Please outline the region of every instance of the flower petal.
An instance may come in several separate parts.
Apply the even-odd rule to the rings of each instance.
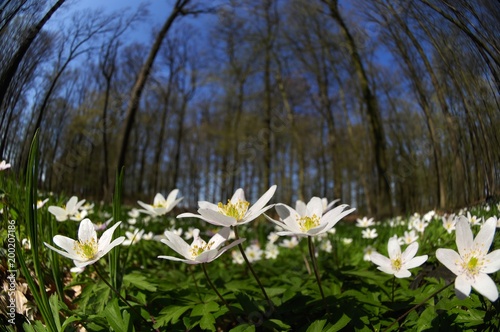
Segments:
[[[175,189],[171,191],[168,195],[166,201],[170,204],[175,201],[176,195],[177,197],[179,190],[177,189]],[[180,199],[182,199],[181,197]]]
[[[297,200],[296,203],[296,207],[295,209],[300,216],[305,216],[307,210],[306,205],[303,201],[299,200]]]
[[[403,263],[409,261],[415,256],[417,252],[419,247],[418,242],[414,242],[409,245],[408,246],[402,254],[401,256]]]
[[[253,204],[247,212],[245,217],[244,219],[250,221],[256,218],[261,214],[267,210],[263,210],[264,206],[268,203],[274,194],[276,190],[277,186],[273,185]]]
[[[471,285],[465,275],[459,275],[455,280],[455,290],[456,296],[460,299],[464,299],[469,296],[469,295],[471,291]]]
[[[401,269],[393,274],[397,278],[406,278],[411,276],[411,272],[409,270],[405,269]]]
[[[44,242],[44,245],[48,247],[50,249],[60,254],[65,257],[72,259],[81,259],[81,257],[75,253],[73,252],[69,253],[58,249]]]
[[[497,249],[484,257],[487,262],[487,264],[483,267],[481,271],[484,273],[493,273],[499,270],[500,270],[500,249]]]
[[[484,254],[482,255],[486,255],[491,246],[494,238],[496,227],[496,222],[493,217],[485,221],[480,230],[476,236],[474,240],[474,248],[478,250]]]
[[[106,246],[101,249],[100,247],[99,249],[97,259],[101,258],[102,257],[107,254],[110,250],[124,242],[125,238],[126,237],[122,236],[120,237],[119,237],[114,240]]]
[[[317,197],[312,197],[310,201],[307,204],[307,216],[311,217],[314,215],[321,218],[323,214],[323,204],[321,198]]]
[[[498,299],[498,290],[496,285],[494,281],[486,274],[481,273],[476,276],[471,285],[475,290],[493,302]]]
[[[186,258],[190,258],[191,256],[189,252],[191,247],[182,238],[176,234],[170,231],[165,231],[164,234],[167,238],[160,241],[165,244],[182,256]]]
[[[468,219],[464,216],[460,216],[456,223],[456,242],[459,254],[463,257],[472,247],[473,243],[473,236]]]
[[[198,213],[204,218],[203,219],[209,223],[219,226],[223,226],[227,227],[229,226],[233,226],[237,224],[237,220],[235,218],[224,215],[216,211],[215,211],[208,209],[198,209]]]
[[[459,254],[455,251],[451,249],[447,249],[441,248],[436,250],[436,258],[447,268],[453,273],[456,275],[460,275],[461,274],[461,270],[458,263],[462,262],[463,260]]]
[[[242,188],[238,188],[233,195],[230,201],[234,204],[238,202],[239,201],[245,201],[245,197],[244,192]]]
[[[274,206],[277,212],[284,225],[279,225],[287,230],[293,232],[300,234],[306,234],[302,230],[296,218],[301,216],[292,208],[287,205],[281,203]]]
[[[390,259],[394,259],[401,255],[401,250],[399,242],[397,237],[391,237],[388,242],[388,254]]]
[[[112,226],[113,227],[108,228],[102,235],[98,242],[98,251],[101,251],[105,249],[110,244],[113,234],[116,229],[121,223],[120,221],[116,223]]]
[[[201,263],[193,260],[183,259],[177,257],[169,256],[158,256],[158,258],[170,260],[175,261],[180,261],[189,264],[198,264]]]
[[[392,271],[391,262],[391,260],[387,257],[377,252],[372,252],[370,256],[371,262],[381,267],[388,268]]]
[[[219,211],[218,206],[217,204],[214,204],[207,201],[198,201],[198,207],[202,209],[208,209],[216,211]]]
[[[419,256],[415,257],[409,261],[404,264],[404,268],[409,269],[411,269],[417,267],[421,265],[427,261],[428,257],[428,255],[421,255],[423,256]]]
[[[97,242],[97,234],[94,227],[93,223],[87,218],[86,218],[81,221],[78,232],[78,237],[79,241],[85,242],[91,240],[95,240],[93,241]]]

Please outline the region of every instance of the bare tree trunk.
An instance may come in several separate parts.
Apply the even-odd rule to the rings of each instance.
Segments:
[[[378,195],[377,213],[379,216],[392,215],[392,196],[387,171],[386,142],[381,116],[376,97],[373,93],[369,85],[368,77],[363,65],[359,52],[353,37],[350,32],[338,9],[338,0],[321,0],[329,6],[331,17],[339,24],[342,34],[344,35],[354,68],[358,77],[370,124],[371,132],[373,138],[375,158],[377,171]]]
[[[159,32],[152,46],[147,58],[140,71],[132,90],[126,113],[124,126],[121,134],[119,138],[119,142],[118,146],[119,150],[119,154],[117,166],[117,171],[119,171],[125,164],[127,148],[130,135],[138,109],[143,90],[152,68],[154,61],[164,39],[176,18],[180,15],[184,15],[184,8],[191,0],[177,0],[172,11]]]
[[[60,7],[64,2],[66,0],[58,0],[49,10],[38,23],[37,25],[30,29],[28,34],[23,40],[16,53],[12,57],[8,64],[5,66],[1,72],[0,79],[0,105],[2,105],[7,89],[15,74],[21,62],[32,43],[35,39],[38,34],[51,17]]]

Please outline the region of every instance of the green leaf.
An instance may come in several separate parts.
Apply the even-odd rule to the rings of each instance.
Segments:
[[[326,324],[326,320],[318,320],[314,322],[313,322],[306,331],[307,332],[322,332],[325,325]]]
[[[230,330],[229,332],[255,332],[256,330],[254,325],[253,324],[249,324],[245,323],[245,324],[238,325],[238,326]]]
[[[49,299],[49,303],[51,308],[55,324],[59,332],[60,331],[62,330],[60,321],[59,308],[59,304],[58,297],[56,294],[52,294]]]
[[[125,275],[123,279],[124,283],[133,285],[134,286],[142,290],[147,290],[152,292],[156,292],[157,288],[156,286],[151,283],[147,281],[147,277],[143,274],[137,273],[134,273],[136,272]]]
[[[155,327],[157,327],[166,326],[169,322],[173,324],[174,324],[179,321],[180,316],[186,312],[188,310],[192,308],[189,306],[168,306],[161,310],[160,314],[157,318],[157,323],[156,321]]]
[[[203,315],[200,321],[200,327],[204,330],[216,331],[215,324],[215,320],[214,316],[211,313],[207,313]]]
[[[206,302],[208,303],[199,304],[194,307],[191,313],[191,317],[196,316],[202,316],[208,313],[214,312],[218,310],[219,309],[219,305],[215,302]]]
[[[104,315],[109,324],[115,331],[119,332],[123,332],[132,331],[133,327],[130,323],[130,315],[127,311],[123,310],[123,316],[118,305],[118,299],[114,299],[109,302],[104,311]]]

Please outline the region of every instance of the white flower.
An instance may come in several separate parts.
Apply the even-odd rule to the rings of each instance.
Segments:
[[[23,238],[21,242],[21,246],[22,245],[24,249],[31,250],[31,243],[29,239],[25,238]]]
[[[428,212],[423,216],[423,219],[428,222],[430,222],[433,218],[435,216],[435,212],[436,211],[432,210]]]
[[[370,227],[375,225],[373,218],[362,217],[364,218],[360,219],[358,218],[356,221],[356,226],[358,227],[365,228]]]
[[[414,229],[420,233],[424,233],[426,227],[430,224],[424,220],[420,219],[415,219],[414,221],[413,219],[412,225],[413,229]]]
[[[264,254],[266,259],[275,259],[278,257],[279,253],[279,247],[273,243],[272,242],[268,242],[266,245]]]
[[[419,237],[416,233],[415,230],[411,230],[410,232],[406,231],[404,232],[404,236],[398,239],[401,246],[403,244],[407,244],[407,245],[417,241]]]
[[[373,252],[370,256],[371,261],[378,266],[377,269],[386,273],[391,274],[398,278],[403,278],[411,276],[410,269],[420,266],[427,260],[428,256],[426,255],[415,257],[419,246],[417,242],[410,244],[402,254],[400,245],[396,236],[389,238],[388,245],[388,250],[389,258],[386,257],[377,252]]]
[[[351,238],[342,238],[342,241],[344,245],[350,245],[353,241],[353,239]]]
[[[488,254],[488,251],[493,241],[497,222],[495,218],[489,218],[485,222],[474,240],[468,219],[461,215],[456,224],[456,243],[458,250],[458,254],[455,250],[439,248],[436,252],[436,256],[438,260],[457,276],[455,280],[455,291],[458,298],[463,299],[470,295],[471,287],[491,301],[496,301],[498,297],[498,291],[496,283],[487,275],[500,270],[500,250],[496,250]]]
[[[263,252],[260,247],[256,244],[252,244],[245,249],[245,253],[247,257],[249,262],[255,262],[261,260],[263,253]]]
[[[11,167],[11,164],[6,162],[7,161],[3,160],[0,163],[0,171],[6,170],[7,169]]]
[[[102,223],[98,222],[99,223],[94,223],[94,227],[96,231],[101,231],[106,229],[108,225],[112,222],[113,218],[111,218],[106,221],[107,222]]]
[[[56,206],[50,206],[48,207],[48,211],[56,217],[56,220],[61,221],[65,221],[69,218],[74,216],[79,213],[79,210],[81,207],[85,202],[85,200],[78,201],[78,199],[76,196],[72,196],[63,208]]]
[[[319,246],[319,249],[328,253],[331,253],[332,251],[332,245],[330,240],[325,240],[327,241],[322,241]]]
[[[443,216],[442,219],[443,226],[450,235],[455,229],[456,223],[456,218],[454,214],[452,214],[448,216]]]
[[[365,228],[367,229],[362,230],[362,238],[369,239],[373,239],[377,238],[378,235],[376,229]]]
[[[44,199],[46,200],[37,200],[37,209],[40,209],[41,208],[48,202],[49,198]]]
[[[168,231],[165,232],[166,239],[161,240],[161,242],[167,245],[179,254],[185,258],[183,259],[171,256],[158,256],[158,258],[184,262],[188,264],[194,264],[207,263],[213,261],[229,249],[244,241],[246,239],[240,239],[231,243],[229,246],[221,247],[226,241],[229,235],[230,230],[227,226],[211,238],[207,244],[199,235],[199,229],[195,229],[193,232],[193,237],[194,239],[191,245],[187,244],[180,236]]]
[[[152,216],[160,216],[164,215],[172,210],[183,198],[183,197],[176,199],[176,197],[179,191],[178,189],[173,189],[169,194],[166,200],[161,193],[157,193],[154,198],[153,205],[147,204],[141,201],[138,201],[138,204],[142,206],[145,210],[139,210],[140,212],[148,214]]]
[[[270,243],[274,243],[279,239],[279,235],[274,232],[270,232],[267,237],[267,238]]]
[[[144,230],[142,229],[137,229],[137,228],[132,231],[134,232],[126,231],[125,234],[126,238],[123,242],[122,244],[125,246],[129,246],[137,243],[141,240],[144,233]]]
[[[195,229],[193,227],[189,227],[187,231],[185,232],[184,233],[184,239],[187,240],[191,240],[189,239],[193,238],[193,233]]]
[[[322,198],[323,212],[324,213],[325,213],[331,209],[335,203],[339,202],[340,200],[341,199],[336,199],[332,201],[329,204],[327,198]]]
[[[64,251],[57,249],[46,243],[44,243],[47,247],[66,257],[73,259],[75,266],[81,268],[94,263],[110,251],[114,247],[122,243],[126,238],[122,236],[111,242],[112,237],[115,230],[120,224],[120,222],[115,223],[113,226],[104,232],[99,240],[97,238],[97,234],[91,221],[88,218],[81,221],[78,233],[78,240],[74,240],[65,236],[59,235],[54,236],[53,242],[64,250]]]
[[[133,219],[135,219],[139,217],[140,215],[140,213],[138,209],[134,208],[133,208],[128,212],[128,216]]]
[[[80,221],[87,217],[88,213],[87,210],[80,210],[82,211],[78,211],[72,215],[69,216],[70,219],[76,221]]]
[[[234,264],[242,265],[245,261],[240,251],[237,251],[235,250],[231,252],[232,258],[233,265]]]
[[[472,216],[470,212],[467,212],[467,218],[469,221],[471,225],[480,225],[482,220],[482,218],[481,217],[477,218],[479,217],[473,215]]]
[[[313,197],[307,204],[306,206],[299,206],[299,210],[295,210],[287,205],[283,204],[276,204],[275,208],[280,218],[279,221],[271,218],[266,215],[266,218],[284,229],[284,231],[277,232],[278,235],[283,236],[291,235],[300,236],[315,236],[326,232],[335,226],[335,224],[342,218],[356,209],[343,210],[349,205],[341,205],[327,212],[323,216],[323,205],[321,199],[318,197]]]
[[[363,253],[364,252],[363,260],[366,261],[371,261],[371,259],[370,255],[374,252],[376,252],[375,248],[371,247],[373,246],[368,246],[364,249]]]
[[[178,218],[193,217],[201,219],[214,225],[226,227],[245,224],[255,219],[274,205],[265,206],[272,197],[276,189],[276,185],[273,185],[266,193],[255,202],[253,206],[249,208],[250,204],[245,198],[244,192],[242,188],[238,188],[226,205],[220,202],[217,205],[206,201],[198,201],[199,208],[197,211],[199,215],[191,213],[184,213],[176,217]]]
[[[280,246],[283,247],[291,249],[295,247],[299,244],[298,238],[294,236],[289,239],[285,239],[281,242]]]

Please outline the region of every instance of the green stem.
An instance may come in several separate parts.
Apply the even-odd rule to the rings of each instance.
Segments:
[[[392,327],[398,322],[404,318],[413,311],[417,309],[423,305],[432,298],[453,284],[453,282],[450,282],[430,295],[425,299],[421,302],[410,309],[399,317],[384,330],[384,332],[389,330]]]
[[[135,309],[107,280],[103,277],[98,268],[95,264],[94,268],[97,274],[104,283],[122,300],[126,305],[130,307],[130,308],[133,312],[144,320],[148,325],[151,324],[153,330],[159,332],[159,330],[154,328],[154,322],[152,323],[147,320],[138,312]],[[154,320],[152,315],[150,313],[150,317]]]
[[[319,274],[316,260],[314,252],[315,252],[314,247],[313,240],[311,236],[308,236],[308,246],[313,268],[318,285],[320,293],[324,303],[326,313],[328,314],[329,312],[329,308],[322,288],[321,281]]]
[[[199,289],[196,278],[195,278],[193,266],[191,264],[188,268],[190,272],[196,289],[197,293],[197,295],[200,301],[203,302]]]
[[[226,306],[229,310],[230,309],[229,305],[218,291],[215,286],[210,279],[206,270],[206,263],[202,263],[202,268],[207,281],[211,287],[217,295]]]
[[[258,277],[248,259],[241,243],[239,243],[238,246],[240,252],[251,272],[258,284],[260,288],[270,307],[270,308],[274,308],[274,306],[272,302],[268,296],[265,290]],[[236,225],[234,228],[235,236],[236,240],[240,239],[239,238],[239,237]]]
[[[395,281],[396,277],[394,276],[393,275],[392,284],[392,291],[391,302],[394,303],[395,289]]]

